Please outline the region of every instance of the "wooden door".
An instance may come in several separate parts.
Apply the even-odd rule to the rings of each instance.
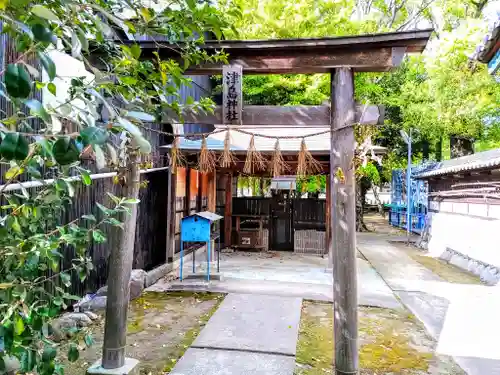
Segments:
[[[293,206],[290,192],[286,191],[281,191],[276,193],[273,197],[271,205],[271,244],[270,249],[275,250],[293,251],[293,223],[292,218]]]

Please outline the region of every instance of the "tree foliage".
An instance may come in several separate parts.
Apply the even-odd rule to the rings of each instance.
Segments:
[[[313,193],[311,194],[326,193],[326,180],[327,176],[323,175],[314,176],[302,177],[297,178],[297,192],[302,193]]]
[[[51,319],[77,298],[67,292],[72,283],[84,279],[93,266],[86,250],[90,243],[103,243],[106,239],[103,226],[122,227],[121,218],[137,200],[108,194],[108,202],[95,202],[95,209],[68,223],[61,220],[65,209],[73,203],[76,188],[84,188],[92,183],[88,162],[81,162],[85,157],[95,159],[95,169],[117,170],[116,184],[129,184],[124,179],[130,152],[150,153],[151,147],[141,129],[157,119],[167,107],[179,113],[187,106],[197,110],[211,110],[213,103],[209,100],[179,102],[178,87],[190,81],[182,74],[190,65],[206,61],[225,61],[225,55],[220,53],[209,56],[196,47],[208,31],[220,37],[228,25],[223,16],[211,5],[190,0],[181,0],[155,4],[132,0],[49,1],[38,3],[25,0],[13,1],[0,1],[2,32],[8,35],[15,46],[15,58],[0,73],[3,83],[0,94],[11,106],[12,114],[2,113],[0,121],[0,162],[8,167],[0,187],[1,210],[0,225],[0,373],[4,370],[6,357],[18,357],[22,373],[35,372],[42,374],[64,373],[56,354],[58,346],[52,340]],[[152,41],[186,42],[178,47],[179,59],[162,59],[158,53],[151,59],[142,59],[140,47],[134,43],[123,45],[115,36],[115,30],[133,34],[148,35]],[[53,58],[58,54],[84,67],[85,76],[68,79],[60,73],[61,66]],[[40,100],[41,92],[57,95],[59,82],[66,82],[68,94],[56,103]],[[69,345],[68,360],[78,359],[78,344]],[[74,252],[75,256],[66,268],[61,268],[63,258]],[[32,182],[38,182],[39,189],[30,189]],[[47,79],[43,78],[38,68],[39,63]]]
[[[500,87],[481,64],[471,64],[469,57],[486,31],[486,25],[481,20],[483,11],[488,4],[489,0],[437,0],[423,1],[401,0],[380,1],[364,0],[319,1],[306,0],[295,3],[282,0],[226,0],[220,4],[227,9],[236,3],[242,11],[242,18],[233,23],[241,39],[314,37],[329,37],[378,32],[407,30],[424,26],[433,26],[436,32],[423,56],[411,56],[405,60],[401,68],[390,73],[359,73],[355,75],[355,96],[357,101],[384,105],[386,109],[386,122],[374,136],[376,142],[388,149],[387,162],[380,171],[373,162],[356,169],[358,191],[366,191],[370,185],[390,181],[392,168],[406,164],[407,147],[399,133],[400,129],[413,129],[413,150],[417,161],[431,152],[442,153],[434,145],[441,145],[440,140],[451,135],[470,136],[483,141],[483,148],[497,144],[499,120]],[[322,74],[303,75],[244,76],[244,99],[249,104],[272,105],[319,105],[330,98],[330,76]],[[358,206],[363,206],[364,194],[358,194]],[[310,182],[300,181],[300,187],[310,186]]]
[[[228,0],[222,5],[237,4],[242,10],[243,17],[234,23],[241,39],[342,36],[373,32],[404,30],[427,25],[434,27],[436,32],[423,56],[409,56],[398,71],[387,73],[358,73],[355,77],[355,96],[358,101],[386,105],[386,125],[382,127],[377,139],[398,157],[405,158],[406,146],[399,135],[399,129],[414,128],[414,149],[418,155],[436,152],[435,146],[441,138],[453,135],[473,137],[478,141],[481,150],[498,144],[500,87],[488,73],[484,64],[471,62],[470,56],[486,32],[486,24],[482,18],[482,13],[491,1],[458,1],[454,0],[420,1],[401,0],[381,1],[345,0],[336,2],[324,1],[302,1],[294,4],[286,1]],[[253,104],[284,105],[289,104],[321,104],[330,97],[330,84],[328,75],[310,75],[244,76],[244,93],[246,102]]]

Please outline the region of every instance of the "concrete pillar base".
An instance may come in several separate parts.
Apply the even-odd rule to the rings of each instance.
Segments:
[[[87,375],[139,375],[139,366],[138,368],[139,361],[135,359],[131,358],[125,358],[125,363],[123,367],[112,369],[106,369],[101,366],[102,363],[100,359],[91,366],[87,370]]]

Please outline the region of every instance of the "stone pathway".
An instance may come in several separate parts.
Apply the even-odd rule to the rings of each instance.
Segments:
[[[332,273],[326,271],[328,259],[316,256],[296,254],[288,252],[250,253],[239,252],[231,254],[221,254],[221,273],[224,278],[220,281],[215,280],[208,283],[202,280],[192,280],[176,281],[161,280],[146,290],[159,292],[180,290],[187,291],[208,291],[212,292],[267,295],[299,298],[322,301],[333,301]],[[395,297],[391,290],[366,260],[358,258],[359,298],[359,305],[397,309],[403,307]],[[185,267],[185,274],[189,274],[191,270]]]
[[[292,375],[295,367],[295,358],[302,303],[302,298],[247,294],[229,294],[225,299],[191,346],[170,373],[172,375],[234,375],[253,374],[262,375],[266,374],[287,375]]]
[[[437,342],[437,354],[451,355],[468,375],[500,375],[500,350],[498,344],[500,333],[500,325],[497,320],[500,315],[500,288],[477,285],[453,284],[445,281],[398,249],[390,244],[385,236],[363,232],[357,236],[358,249],[371,264],[400,299],[425,326],[427,330]]]

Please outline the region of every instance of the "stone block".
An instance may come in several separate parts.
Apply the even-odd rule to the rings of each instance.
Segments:
[[[107,285],[104,286],[98,289],[96,293],[95,292],[95,296],[107,296],[107,292],[108,288]]]
[[[101,360],[99,360],[92,365],[92,366],[87,369],[87,375],[139,375],[139,366],[138,368],[139,361],[135,359],[129,358],[125,358],[125,363],[122,367],[114,369],[107,369],[103,368]]]
[[[84,313],[93,321],[99,319],[99,316],[96,314],[90,311],[85,311]]]
[[[486,267],[482,264],[479,264],[477,268],[477,275],[481,275],[484,271]]]
[[[142,269],[138,269],[136,270],[132,270],[130,282],[130,300],[132,300],[138,298],[142,293],[145,287],[146,277],[147,273],[143,270]]]
[[[3,359],[5,367],[3,370],[0,370],[0,375],[16,375],[19,371],[21,367],[19,360],[16,357],[12,356],[4,356]]]
[[[106,307],[107,301],[107,297],[105,296],[97,296],[93,298],[78,305],[78,310],[82,312],[89,311],[95,311],[104,310]]]
[[[456,266],[464,270],[467,270],[468,264],[468,259],[467,259],[464,257],[459,257],[458,262],[457,260]]]
[[[76,322],[77,326],[80,327],[85,327],[91,324],[92,324],[92,319],[84,313],[67,313],[63,315],[62,314],[61,319],[70,319]]]
[[[449,262],[451,264],[456,265],[456,264],[459,260],[459,256],[455,253],[450,257]]]
[[[486,267],[480,276],[480,279],[488,285],[496,285],[498,282],[497,269],[494,267]]]
[[[477,270],[478,266],[478,263],[474,260],[469,260],[467,270],[472,273],[476,275],[478,274]]]
[[[172,264],[164,264],[162,265],[157,267],[151,270],[146,273],[145,284],[146,288],[152,285],[158,281],[160,279],[164,277],[171,271],[172,271]]]
[[[449,262],[453,254],[452,252],[447,249],[440,257],[442,259],[448,262]]]
[[[147,274],[144,270],[140,269],[135,269],[137,270],[132,270],[130,281],[130,300],[138,298],[142,293],[145,287]],[[107,296],[108,288],[107,285],[100,288],[95,294],[98,297]]]
[[[454,265],[462,269],[466,270],[468,269],[469,261],[466,257],[456,253],[454,253],[451,258],[449,262],[449,263]]]
[[[52,337],[55,342],[59,342],[63,340],[72,335],[72,332],[77,330],[77,324],[75,320],[71,319],[66,316],[62,316],[53,320],[50,326],[50,333]]]

